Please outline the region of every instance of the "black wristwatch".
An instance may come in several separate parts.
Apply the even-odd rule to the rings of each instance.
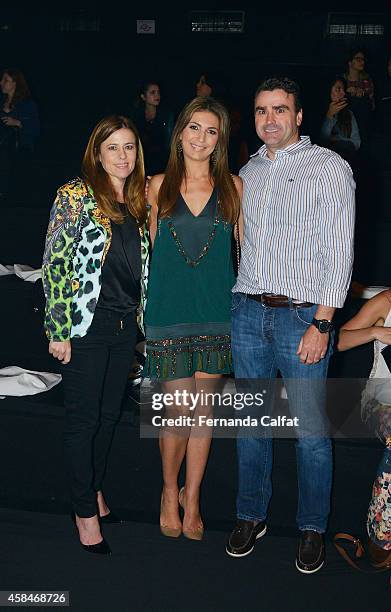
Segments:
[[[312,320],[312,324],[317,328],[320,333],[327,333],[333,330],[334,326],[332,321],[325,319],[320,319],[313,318]]]

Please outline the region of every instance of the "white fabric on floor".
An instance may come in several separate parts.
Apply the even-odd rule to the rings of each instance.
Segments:
[[[62,378],[59,374],[44,372],[33,371],[24,369],[17,366],[10,366],[0,369],[0,395],[3,400],[5,396],[17,396],[34,395],[49,390],[60,382]]]
[[[15,274],[23,280],[30,282],[34,282],[38,279],[42,277],[42,269],[35,269],[27,265],[22,264],[4,265],[0,264],[0,276]]]
[[[390,288],[389,287],[383,286],[367,286],[369,287],[365,287],[361,294],[361,298],[369,300],[370,299],[375,296],[381,292],[386,290]]]
[[[14,274],[14,267],[9,265],[7,266],[0,264],[0,276],[2,276]]]

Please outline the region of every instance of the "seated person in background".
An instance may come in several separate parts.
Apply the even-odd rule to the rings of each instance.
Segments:
[[[0,108],[0,194],[5,195],[9,192],[11,183],[20,182],[20,178],[27,178],[26,174],[27,166],[34,150],[35,143],[40,133],[40,127],[37,107],[31,96],[26,80],[22,72],[13,68],[3,70],[0,86],[3,97]],[[17,169],[17,181],[12,181],[13,168]]]
[[[202,71],[196,83],[195,90],[196,97],[212,97],[225,105],[227,94],[227,83],[224,75],[218,71],[208,70],[206,71]]]
[[[168,160],[170,143],[172,133],[174,125],[174,118],[173,113],[161,105],[161,93],[159,84],[154,80],[146,80],[140,87],[137,100],[136,101],[131,116],[139,132],[143,148],[145,169],[147,176],[164,172]]]
[[[33,151],[36,140],[40,132],[40,127],[37,107],[31,96],[30,91],[23,73],[16,69],[11,68],[4,70],[0,84],[1,90],[4,96],[3,103],[0,110],[1,120],[6,127],[12,127],[17,128],[18,149]]]
[[[232,173],[237,174],[242,166],[246,164],[249,158],[249,152],[246,137],[242,110],[238,101],[233,99],[230,93],[227,81],[224,75],[218,71],[208,70],[201,73],[196,84],[195,90],[197,97],[212,97],[217,100],[225,106],[229,113],[230,121],[230,131],[228,147],[228,158],[229,168]]]
[[[346,81],[341,77],[337,77],[331,82],[330,93],[330,101],[327,112],[321,127],[321,138],[325,146],[337,152],[348,162],[354,161],[356,151],[360,148],[361,142],[358,126],[354,115],[348,107],[349,102],[346,97]]]
[[[391,288],[378,294],[369,300],[352,319],[342,326],[339,338],[338,349],[342,351],[374,341],[374,361],[369,381],[362,397],[362,407],[364,419],[375,416],[377,432],[385,442],[386,447],[378,468],[372,491],[367,520],[368,546],[372,564],[384,567],[391,567],[391,360],[390,356],[391,346]]]
[[[348,58],[346,71],[344,75],[347,84],[346,91],[350,99],[350,105],[359,127],[362,144],[362,147],[366,147],[370,135],[372,120],[372,116],[375,106],[374,85],[372,80],[366,69],[366,61],[365,52],[361,49],[353,49],[350,53]]]

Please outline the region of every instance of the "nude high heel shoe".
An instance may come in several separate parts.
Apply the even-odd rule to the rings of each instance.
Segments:
[[[182,528],[182,532],[185,537],[192,540],[202,541],[204,534],[204,526],[200,526],[193,530],[185,529]],[[178,500],[180,505],[183,510],[185,510],[184,499],[184,487],[182,487],[179,492]]]
[[[160,521],[160,530],[162,534],[163,535],[167,537],[176,538],[180,537],[182,530],[181,528],[173,528],[168,526],[164,524]],[[163,494],[161,496],[160,513],[161,515],[163,499]]]

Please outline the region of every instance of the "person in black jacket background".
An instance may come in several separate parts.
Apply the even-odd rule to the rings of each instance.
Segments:
[[[154,80],[147,80],[139,87],[139,95],[131,116],[138,130],[143,147],[145,168],[146,175],[150,176],[164,172],[168,159],[170,142],[174,123],[174,117],[172,112],[160,106],[161,99],[160,88],[159,84]]]
[[[8,68],[3,71],[0,86],[3,97],[0,108],[0,192],[4,198],[10,191],[13,180],[17,176],[18,183],[22,179],[27,177],[26,172],[30,164],[36,142],[40,133],[40,125],[37,106],[32,98],[28,85],[23,73],[15,68]]]

